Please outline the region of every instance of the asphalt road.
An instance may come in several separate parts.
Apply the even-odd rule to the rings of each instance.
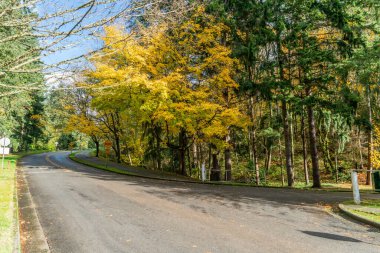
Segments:
[[[130,177],[97,170],[75,163],[67,158],[66,152],[35,155],[24,158],[21,162],[34,204],[51,252],[73,253],[88,252],[136,252],[140,253],[147,252],[181,253],[186,252],[214,253],[225,252],[324,252],[380,252],[380,234],[378,230],[352,221],[326,210],[329,205],[351,197],[350,193],[337,193],[244,187],[217,186],[163,181]]]

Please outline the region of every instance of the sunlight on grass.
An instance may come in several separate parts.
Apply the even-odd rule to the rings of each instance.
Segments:
[[[9,253],[13,251],[14,240],[16,232],[17,208],[17,204],[15,200],[15,194],[16,166],[17,160],[21,158],[26,155],[41,153],[46,151],[32,151],[34,152],[12,154],[5,157],[4,164],[4,169],[1,169],[1,158],[0,161],[0,253]]]
[[[14,210],[15,206],[14,196],[15,182],[15,167],[16,160],[21,156],[17,155],[12,155],[5,158],[5,169],[0,170],[0,252],[11,252],[12,250],[13,240],[15,228],[14,225],[15,214]]]
[[[379,208],[380,210],[380,199],[362,199],[361,202],[360,206],[362,206],[372,208]],[[342,202],[344,203],[342,204],[349,205],[354,205],[355,203],[351,200],[349,201]]]
[[[362,199],[360,205],[355,205],[355,204],[352,200],[343,202],[343,203],[350,212],[364,218],[380,223],[380,200],[378,199]]]
[[[350,209],[350,213],[351,212],[357,215],[368,219],[372,221],[374,221],[380,223],[380,214],[379,214],[368,212],[363,211],[359,210]]]

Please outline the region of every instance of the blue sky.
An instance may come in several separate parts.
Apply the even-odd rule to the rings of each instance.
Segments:
[[[75,29],[77,30],[105,19],[112,17],[129,6],[130,0],[120,0],[112,1],[109,3],[95,6],[90,10],[90,6],[74,11],[72,11],[67,14],[56,17],[40,22],[36,28],[36,33],[47,36],[39,40],[42,46],[56,42],[64,36],[50,36],[51,32],[62,33],[66,33],[74,27],[87,11],[91,11]],[[102,26],[87,29],[77,34],[72,34],[53,46],[49,46],[49,50],[42,53],[46,55],[41,60],[48,65],[52,65],[81,56],[101,47],[102,43],[98,36],[102,34]],[[49,15],[53,15],[63,10],[69,10],[74,9],[84,4],[89,2],[89,0],[68,0],[64,1],[56,0],[44,0],[37,5],[34,10],[41,17],[45,17]],[[61,66],[55,69],[57,71],[62,71],[81,68],[87,63],[82,59],[75,61],[70,61],[70,64]],[[95,0],[98,4],[100,0]],[[119,19],[115,22],[121,22]]]

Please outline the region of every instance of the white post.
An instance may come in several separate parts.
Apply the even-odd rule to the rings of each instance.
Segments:
[[[202,179],[203,183],[206,179],[206,172],[205,163],[203,163],[201,169]]]
[[[352,171],[351,175],[352,183],[352,187],[353,193],[354,203],[358,205],[360,204],[360,196],[358,180],[358,175],[356,171]]]

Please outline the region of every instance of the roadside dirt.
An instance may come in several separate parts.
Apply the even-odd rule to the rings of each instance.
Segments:
[[[50,253],[49,247],[36,213],[33,201],[30,194],[28,185],[25,179],[22,168],[17,168],[17,185],[18,195],[19,217],[20,232],[21,252],[26,253]]]

